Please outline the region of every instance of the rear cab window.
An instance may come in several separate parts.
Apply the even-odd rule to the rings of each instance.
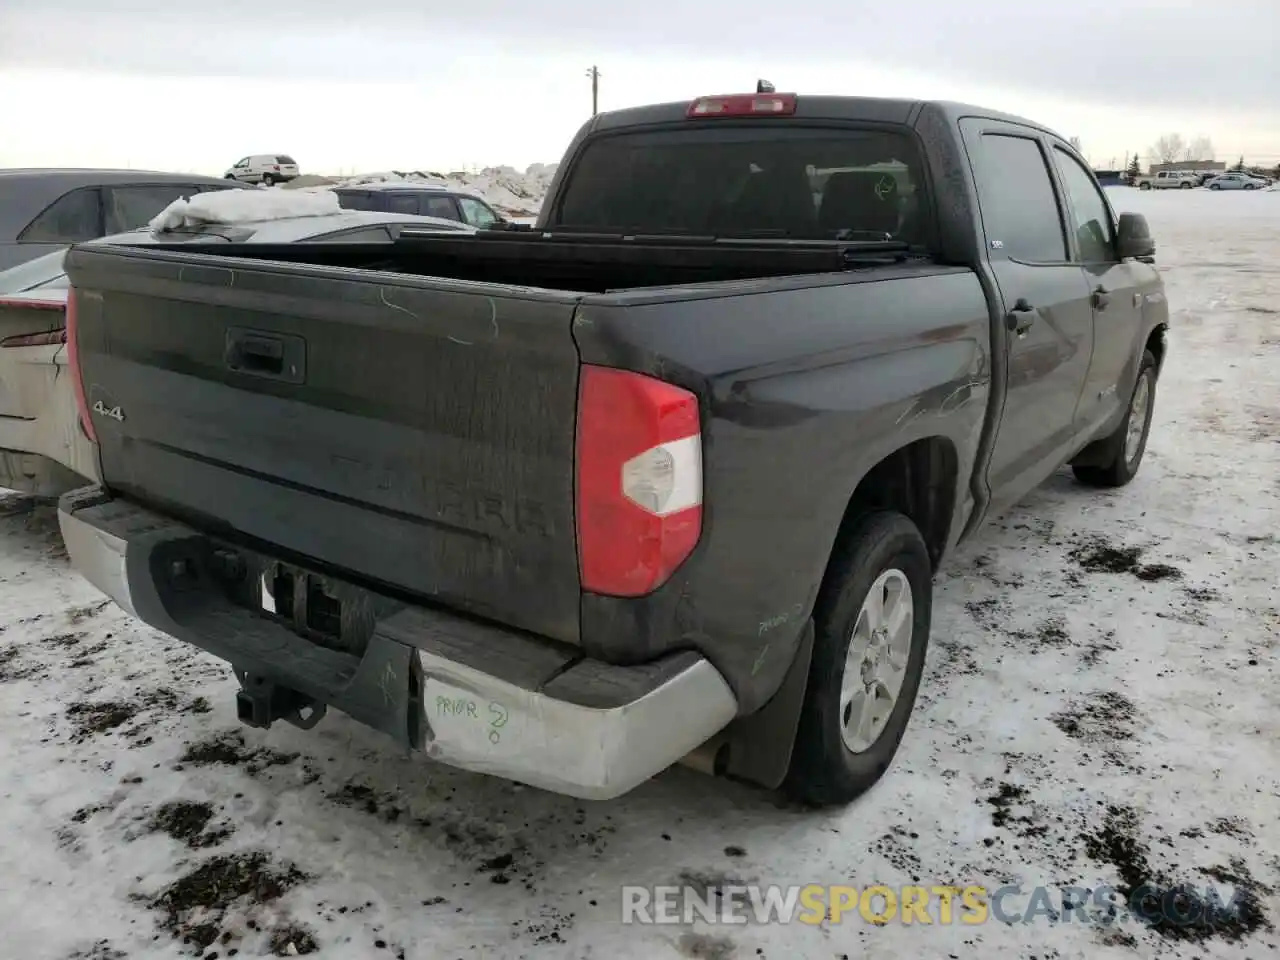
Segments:
[[[82,187],[66,193],[35,217],[17,236],[18,243],[74,243],[93,239],[103,236],[103,214],[100,189],[96,187]]]
[[[901,240],[919,248],[931,248],[936,233],[921,154],[914,135],[907,130],[789,124],[783,130],[773,123],[638,131],[601,135],[583,145],[551,220],[561,229],[730,237],[771,237],[818,240]]]

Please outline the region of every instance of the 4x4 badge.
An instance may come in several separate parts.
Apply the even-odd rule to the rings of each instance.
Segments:
[[[115,406],[108,409],[101,400],[97,400],[93,407],[94,412],[100,415],[108,417],[120,422],[125,421],[125,416],[120,406]]]

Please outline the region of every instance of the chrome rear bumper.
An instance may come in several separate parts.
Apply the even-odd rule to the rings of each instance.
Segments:
[[[342,711],[445,763],[585,799],[609,799],[623,794],[682,758],[724,728],[736,716],[736,698],[720,673],[702,656],[687,651],[650,664],[624,668],[581,657],[575,649],[459,616],[403,605],[376,623],[363,655],[344,654],[306,641],[281,621],[232,603],[209,572],[200,569],[179,596],[164,579],[175,563],[201,564],[212,543],[198,531],[88,487],[64,496],[58,518],[73,567],[125,610],[154,627],[312,699]]]

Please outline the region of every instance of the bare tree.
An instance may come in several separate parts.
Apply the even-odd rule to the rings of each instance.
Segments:
[[[1186,150],[1185,141],[1179,133],[1169,133],[1160,137],[1149,150],[1149,154],[1155,158],[1156,162],[1164,164],[1173,163],[1183,156]]]
[[[1184,159],[1188,161],[1201,162],[1209,162],[1215,160],[1215,153],[1211,138],[1201,135],[1191,141],[1187,146],[1184,152]]]

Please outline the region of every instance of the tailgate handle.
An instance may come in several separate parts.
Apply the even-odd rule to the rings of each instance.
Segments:
[[[249,371],[277,374],[282,371],[284,351],[283,345],[279,341],[261,337],[248,336],[238,339],[234,346],[239,366]]]
[[[225,363],[229,370],[242,374],[263,377],[293,383],[303,383],[305,374],[305,341],[300,337],[289,335],[276,335],[239,328],[229,328],[226,337]]]

